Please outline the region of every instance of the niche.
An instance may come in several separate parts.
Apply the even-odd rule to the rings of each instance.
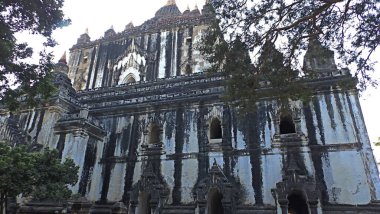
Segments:
[[[185,74],[188,75],[192,74],[192,70],[190,64],[186,64],[185,70]]]
[[[126,82],[127,84],[134,83],[136,82],[135,78],[132,76],[128,77],[128,78]]]
[[[213,118],[210,124],[210,139],[222,139],[222,129],[220,120],[216,118]]]
[[[149,139],[148,143],[151,144],[158,144],[160,141],[160,129],[158,125],[154,124],[153,123],[150,127],[149,134]]]
[[[223,196],[217,189],[213,188],[214,189],[210,189],[207,199],[207,213],[210,214],[224,214],[224,211],[222,201]]]
[[[306,201],[303,196],[299,194],[294,193],[290,195],[287,198],[289,202],[288,203],[288,213],[291,214],[309,214],[308,206],[307,205]]]
[[[285,134],[296,133],[295,126],[292,117],[289,115],[283,115],[285,116],[281,116],[280,121],[280,134]]]
[[[140,192],[139,196],[138,205],[138,214],[151,214],[150,205],[149,207],[150,195],[148,193],[144,192]]]

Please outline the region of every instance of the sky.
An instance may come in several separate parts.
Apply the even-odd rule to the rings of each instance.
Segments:
[[[69,54],[69,49],[75,44],[80,35],[84,33],[87,27],[91,40],[99,39],[112,25],[116,32],[120,32],[124,30],[125,26],[131,21],[136,26],[140,25],[148,19],[153,17],[155,13],[158,9],[166,4],[167,0],[66,0],[63,9],[66,17],[72,19],[72,24],[65,28],[56,30],[53,34],[53,38],[60,44],[53,49],[57,61],[66,50]],[[378,123],[380,123],[380,89],[371,88],[361,94],[360,98],[363,112],[365,119],[371,142],[376,141],[380,135],[380,129]],[[176,0],[177,4],[182,13],[188,6],[192,9],[197,5],[201,10],[206,0]],[[18,37],[19,40],[29,42],[35,49],[36,55],[39,49],[32,44],[40,44],[43,42],[42,38],[36,37],[31,38],[29,35],[19,34]],[[374,67],[377,72],[376,79],[380,79],[380,62]],[[380,60],[380,49],[375,55]]]

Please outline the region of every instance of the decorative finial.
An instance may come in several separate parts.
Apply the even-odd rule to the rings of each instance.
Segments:
[[[61,63],[65,64],[66,65],[67,65],[66,54],[66,50],[58,62]]]
[[[167,6],[172,5],[176,5],[176,1],[174,0],[168,0],[167,5],[166,3]]]
[[[199,10],[197,3],[195,6],[195,10]]]
[[[87,27],[85,30],[85,34],[89,35],[89,29]]]
[[[112,24],[110,28],[110,29],[114,30],[114,26]]]
[[[188,3],[187,8],[186,10],[190,11],[190,8]]]

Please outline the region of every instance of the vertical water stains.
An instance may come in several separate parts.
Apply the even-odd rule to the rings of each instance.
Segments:
[[[318,126],[320,137],[322,144],[325,145],[325,140],[323,124],[322,118],[321,111],[319,103],[318,97],[314,97],[313,99],[313,103],[314,109],[316,115]]]
[[[184,134],[185,130],[184,125],[184,111],[182,107],[181,107],[176,110],[176,118],[175,125],[176,123],[175,138],[175,154],[176,154],[174,162],[174,186],[173,190],[172,197],[173,204],[177,205],[181,203],[181,188],[182,184],[181,180],[182,176],[182,159],[180,155],[181,154],[182,154],[184,142]]]
[[[173,44],[173,42],[174,36],[172,31],[169,31],[167,35],[166,36],[165,53],[165,77],[167,78],[171,76],[172,62]]]
[[[323,163],[322,158],[323,152],[318,150],[319,149],[312,149],[316,147],[310,147],[312,152],[311,157],[313,162],[313,166],[315,171],[315,177],[317,184],[317,189],[321,190],[322,194],[322,201],[324,202],[328,202],[328,198],[327,186],[324,178]],[[312,111],[310,107],[310,104],[304,103],[304,112],[306,123],[307,132],[309,141],[309,145],[318,145],[315,126],[314,127],[313,116]]]
[[[137,159],[137,150],[140,133],[139,132],[139,122],[137,118],[139,117],[135,116],[134,117],[131,130],[129,135],[128,142],[128,152],[127,157],[126,172],[124,180],[124,190],[123,194],[122,201],[127,204],[129,203],[129,192],[131,191],[132,187],[134,172]]]
[[[101,193],[101,200],[102,202],[106,202],[107,200],[107,196],[109,188],[111,173],[112,167],[115,165],[109,161],[109,158],[114,156],[115,149],[116,145],[116,136],[114,128],[116,126],[113,126],[113,128],[109,138],[109,140],[106,145],[105,152],[105,157],[104,155],[105,161],[103,171],[103,183]],[[113,119],[113,123],[115,123],[115,119]]]
[[[182,52],[183,36],[183,31],[182,29],[178,30],[177,39],[177,50],[174,51],[177,51],[176,57],[177,55],[177,61],[176,65],[177,65],[176,71],[176,75],[179,76],[181,75],[181,64],[182,64],[181,60]]]
[[[85,196],[87,189],[88,186],[91,181],[91,174],[92,170],[95,165],[97,149],[96,146],[96,140],[92,137],[90,137],[87,146],[86,150],[85,155],[82,173],[79,184],[79,188],[78,192],[81,196]]]
[[[229,151],[232,147],[232,136],[231,132],[232,124],[231,113],[230,108],[226,105],[224,106],[223,107],[223,115],[222,134],[223,132],[222,138],[223,136],[222,143],[223,155],[224,165],[223,169],[226,176],[231,176],[232,172],[232,168],[231,164],[232,162],[232,158],[230,154],[229,155]]]
[[[324,98],[327,106],[327,109],[330,120],[330,124],[331,128],[333,128],[335,131],[336,125],[334,115],[334,109],[332,103],[331,95],[329,92],[328,94],[324,94]]]
[[[204,178],[207,177],[209,166],[209,159],[207,151],[207,145],[208,141],[206,129],[207,126],[205,118],[208,112],[206,107],[202,104],[200,104],[199,108],[199,112],[197,116],[197,136],[199,149],[198,166],[198,181],[199,181]]]
[[[66,135],[67,134],[63,133],[59,135],[59,138],[56,149],[59,151],[59,158],[62,159],[63,152],[65,144],[66,136]]]
[[[338,93],[334,93],[334,97],[337,105],[337,109],[340,116],[340,118],[342,122],[344,130],[347,131],[346,119],[343,111],[344,108],[342,102],[341,103],[341,98],[339,94]]]
[[[252,178],[252,186],[254,190],[255,194],[255,201],[257,205],[263,205],[263,193],[262,189],[263,183],[262,179],[261,158],[261,145],[260,147],[261,141],[259,131],[260,131],[259,118],[259,114],[261,114],[261,107],[254,113],[247,113],[243,120],[241,122],[242,124],[240,125],[246,142],[250,157],[251,170]]]
[[[346,93],[346,97],[348,104],[353,125],[355,132],[354,137],[355,135],[357,139],[357,142],[361,143],[359,138],[358,135],[360,133],[356,122],[355,113],[353,109],[353,107],[352,103],[350,99],[350,95],[347,91]],[[357,102],[359,102],[358,100]]]
[[[39,143],[37,142],[38,138],[38,137],[42,128],[44,116],[45,114],[45,109],[41,109],[39,117],[37,126],[36,133],[33,139],[33,142],[32,143],[34,144]]]
[[[31,120],[32,123],[29,129],[28,128],[28,133],[32,132],[34,130],[38,115],[39,111],[35,110],[34,113],[32,121]],[[29,138],[28,140],[30,140]]]

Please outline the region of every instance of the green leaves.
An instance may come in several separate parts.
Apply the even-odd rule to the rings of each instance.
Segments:
[[[44,47],[53,47],[57,44],[51,37],[52,32],[56,29],[69,25],[71,20],[65,19],[62,9],[64,0],[41,0],[37,1],[23,0],[14,1],[6,0],[0,3],[0,104],[4,104],[11,110],[18,108],[20,100],[18,98],[21,96],[25,96],[27,100],[32,101],[37,91],[43,94],[43,99],[52,96],[51,87],[46,87],[47,81],[45,80],[50,73],[53,65],[51,53],[47,53],[44,51],[40,53],[40,60],[38,64],[26,63],[26,59],[31,58],[33,50],[26,44],[17,44],[14,34],[17,32],[28,31],[33,34],[38,34],[46,37],[46,42],[43,43]],[[11,89],[10,84],[14,82],[12,85],[20,85],[19,89]],[[29,106],[35,104],[34,102],[28,102]],[[40,84],[44,85],[42,88]]]
[[[299,61],[299,57],[306,49],[310,40],[315,37],[318,40],[325,46],[335,51],[343,66],[350,66],[356,68],[353,72],[359,79],[361,88],[365,88],[369,84],[374,84],[374,79],[370,77],[373,69],[372,55],[378,47],[380,43],[380,14],[379,1],[367,0],[350,0],[346,1],[340,0],[319,1],[311,0],[285,0],[263,1],[229,0],[215,0],[213,1],[221,32],[227,38],[232,38],[228,43],[230,44],[239,37],[249,50],[261,54],[265,59],[264,51],[265,45],[269,43],[274,44],[283,55],[283,64],[287,67],[300,69]],[[257,56],[253,62],[256,66],[260,63]]]
[[[36,178],[36,184],[31,196],[36,200],[48,200],[46,199],[57,201],[66,199],[71,196],[71,192],[66,185],[74,185],[77,181],[77,172],[79,168],[75,166],[73,160],[67,159],[64,163],[60,163],[58,151],[54,150],[47,150],[47,149],[42,152],[34,154],[36,158],[34,167],[38,174]]]
[[[36,200],[53,200],[58,201],[68,199],[71,195],[71,191],[69,190],[67,185],[73,185],[77,182],[78,176],[77,177],[78,168],[71,159],[67,159],[64,163],[61,163],[58,152],[55,150],[43,150],[42,152],[30,153],[25,146],[19,146],[12,148],[3,142],[0,142],[0,194],[9,197],[14,197],[20,194],[24,196],[31,196]]]

